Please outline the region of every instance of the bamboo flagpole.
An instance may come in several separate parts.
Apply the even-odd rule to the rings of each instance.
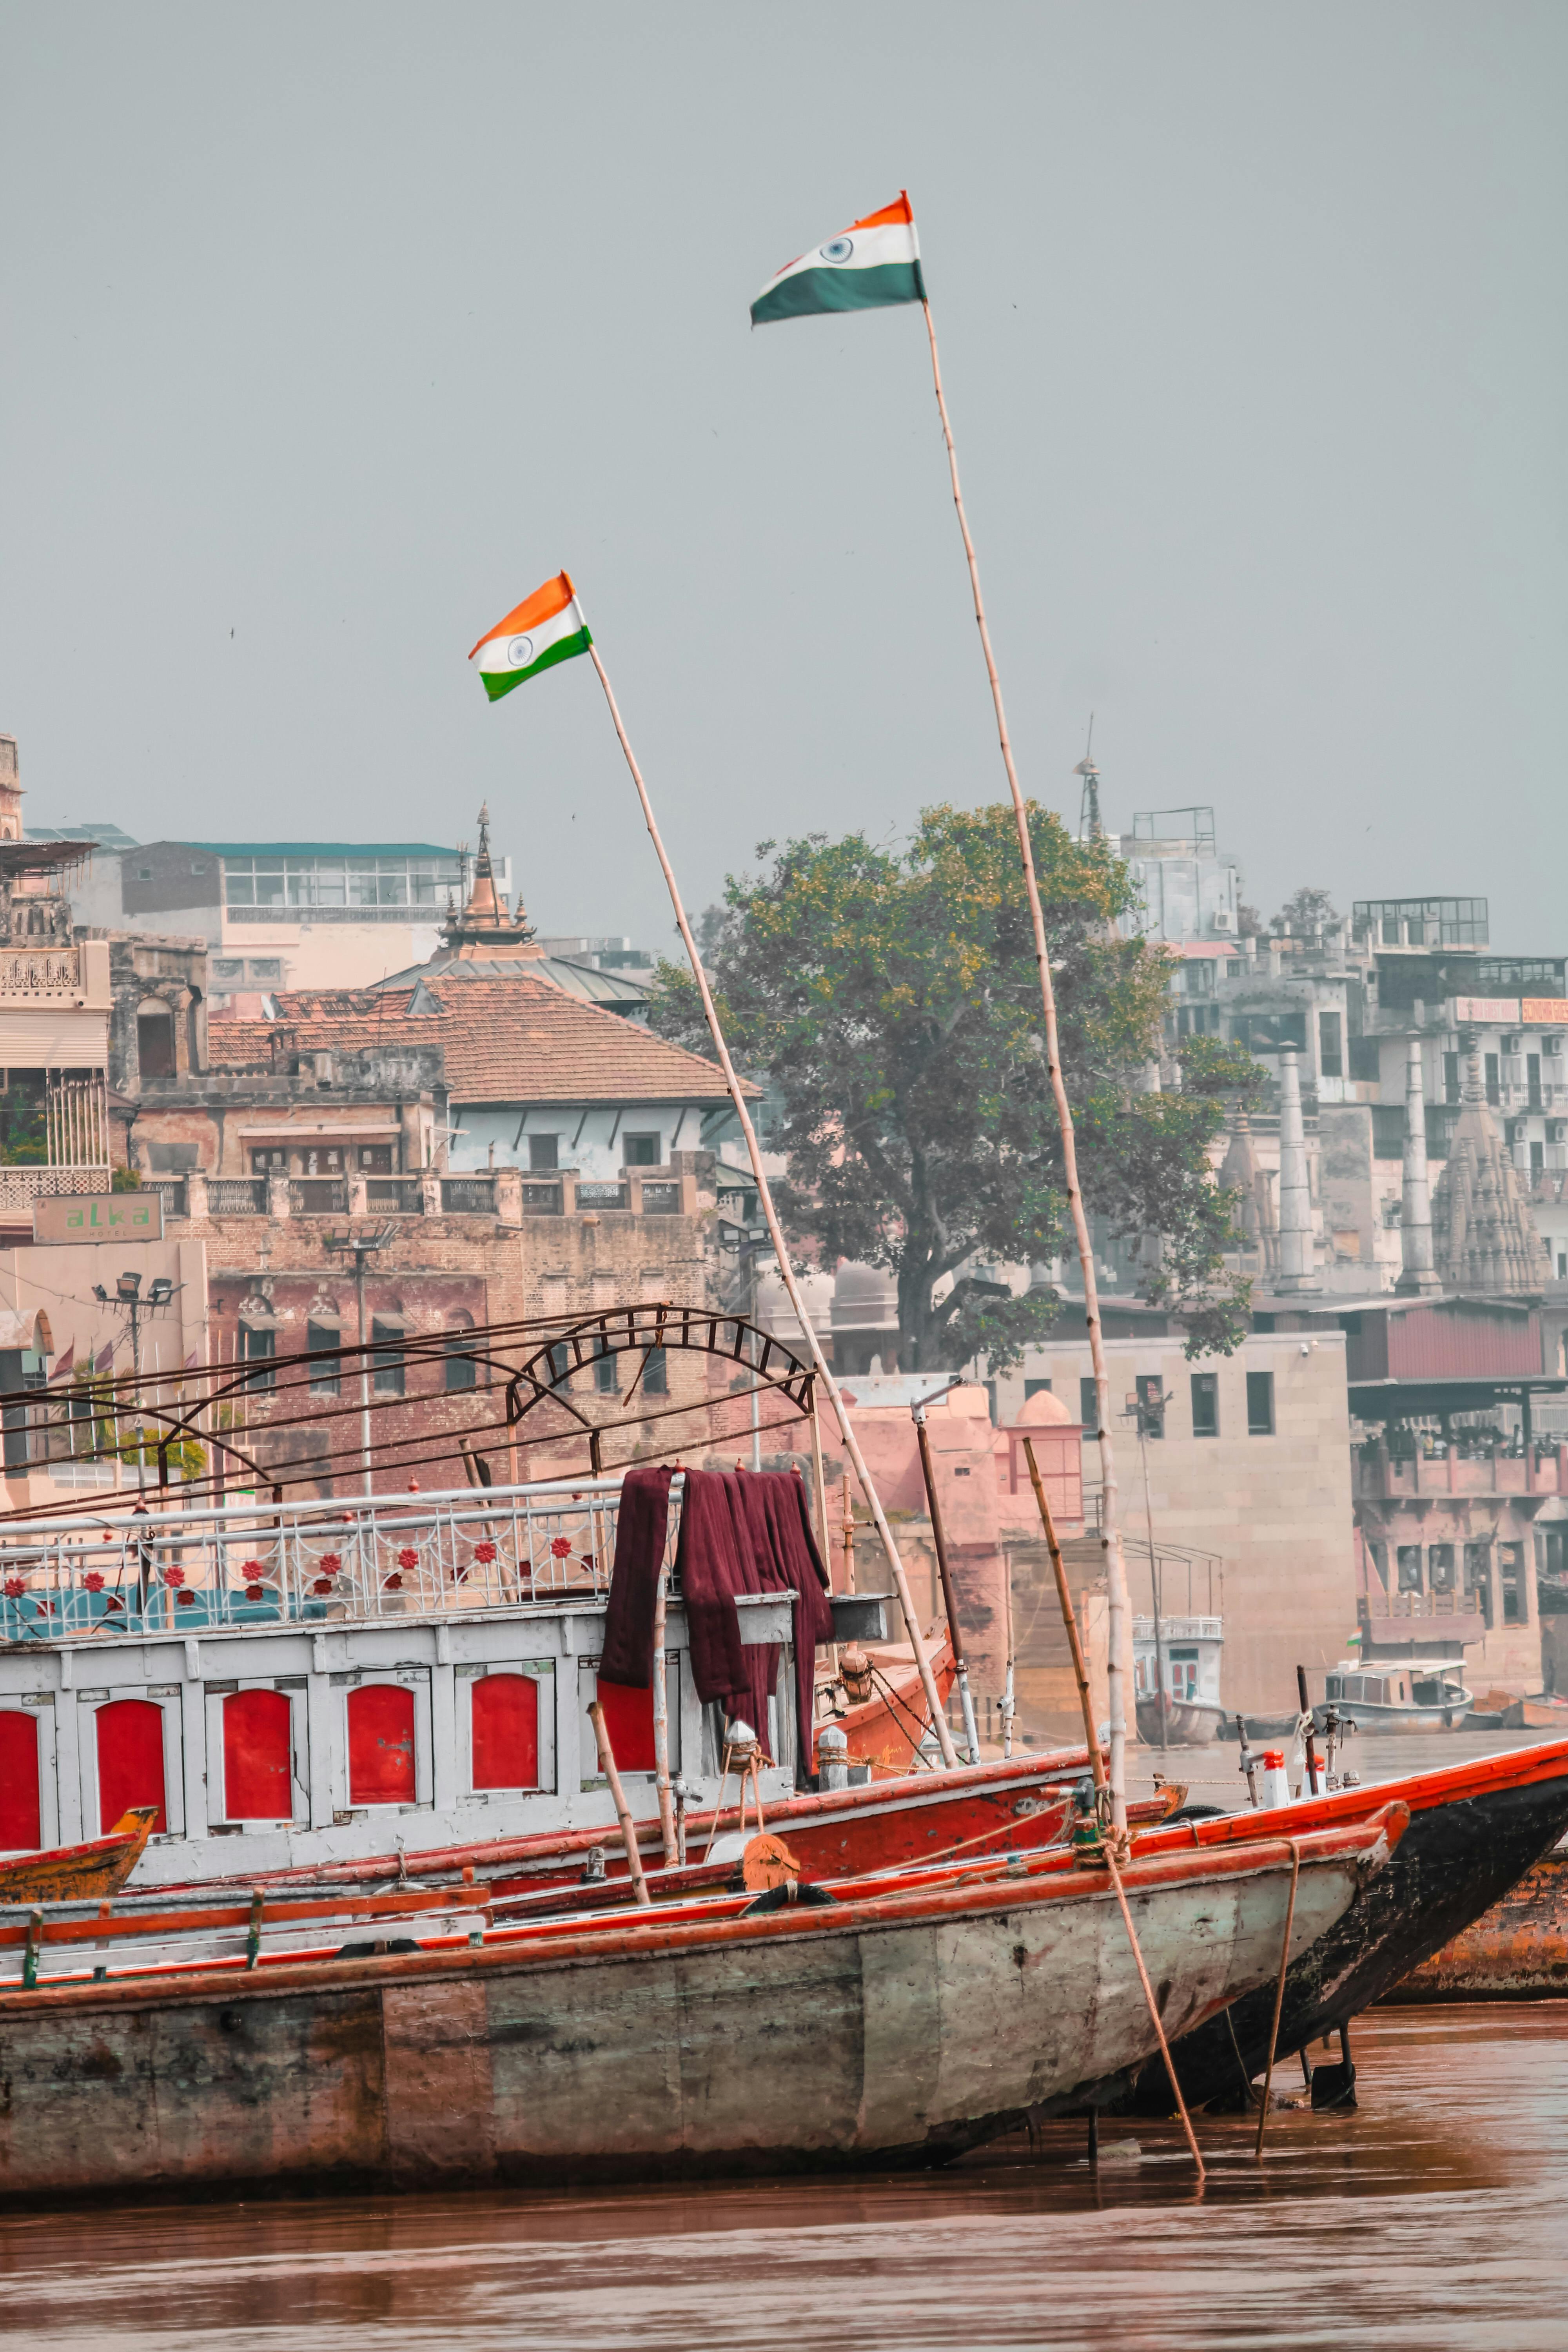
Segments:
[[[1126,1713],[1131,1623],[1118,1511],[1119,1492],[1110,1428],[1110,1396],[1089,1224],[1078,1170],[1075,1124],[1061,1065],[1056,1003],[1047,937],[1029,834],[1027,808],[1020,788],[1009,737],[999,676],[989,635],[975,551],[963,505],[954,441],[943,390],[934,321],[928,296],[921,296],[931,355],[933,384],[949,464],[952,489],[970,578],[974,612],[990,686],[999,740],[1016,818],[1043,1005],[1047,1069],[1061,1132],[1065,1179],[1080,1265],[1094,1381],[1102,1482],[1100,1538],[1106,1564],[1108,1607],[1108,1690],[1110,1722],[1110,1798],[1112,1827],[1122,1840],[1126,1832]]]
[[[799,1289],[763,1167],[758,1139],[731,1058],[668,856],[604,664],[596,646],[590,642],[586,649],[597,673],[666,884],[716,1052],[746,1144],[752,1170],[784,1285],[809,1349],[817,1377],[834,1407],[847,1454],[869,1507],[891,1572],[921,1681],[924,1696],[945,1764],[953,1769],[960,1762],[921,1638],[919,1622],[902,1561],[839,1392]]]
[[[1041,991],[1048,1075],[1061,1129],[1066,1186],[1080,1265],[1096,1392],[1102,1477],[1101,1530],[1108,1592],[1110,1727],[1110,1824],[1119,1841],[1124,1841],[1126,1708],[1131,1663],[1131,1624],[1118,1513],[1118,1486],[1110,1429],[1110,1400],[1089,1221],[1078,1172],[1075,1128],[1061,1066],[1054,987],[1025,803],[1017,778],[981,588],[977,561],[963,500],[953,437],[942,384],[935,330],[908,193],[901,190],[897,203],[852,223],[847,230],[804,254],[777,272],[750,308],[753,326],[804,316],[920,302],[925,318],[935,393],[948,457],[952,494],[968,565],[973,604],[1016,824]]]
[[[589,654],[602,688],[668,892],[728,1090],[742,1132],[782,1279],[811,1355],[816,1377],[833,1404],[847,1455],[872,1514],[894,1581],[934,1731],[946,1767],[955,1769],[959,1760],[924,1647],[909,1583],[888,1522],[796,1281],[763,1164],[758,1139],[733,1066],[668,854],[602,658],[595,646],[571,578],[564,571],[521,602],[476,644],[470,654],[489,699],[495,701],[544,670],[582,654]]]

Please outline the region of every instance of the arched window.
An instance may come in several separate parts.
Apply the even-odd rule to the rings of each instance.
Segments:
[[[496,1672],[474,1680],[471,1690],[472,1783],[475,1790],[513,1790],[537,1787],[539,1780],[538,1685],[531,1676]]]
[[[172,1076],[175,1072],[174,1028],[169,1007],[156,1000],[145,1000],[137,1011],[137,1055],[139,1071],[142,1080]]]
[[[248,1690],[227,1695],[223,1706],[224,1808],[228,1820],[287,1821],[292,1818],[291,1759],[291,1706],[287,1696],[278,1691]]]
[[[99,1834],[108,1834],[126,1811],[136,1807],[156,1806],[153,1832],[167,1830],[163,1709],[151,1701],[128,1699],[112,1702],[98,1708],[95,1725],[99,1786]]]
[[[413,1692],[400,1685],[369,1685],[349,1694],[347,1703],[350,1804],[355,1806],[415,1802],[416,1798],[415,1704]]]
[[[37,1717],[32,1711],[0,1710],[0,1850],[37,1850],[42,1843],[38,1725]]]
[[[466,1351],[465,1338],[473,1329],[473,1318],[460,1310],[451,1318],[445,1347],[445,1386],[448,1392],[470,1391],[477,1386],[478,1367],[473,1356]]]
[[[596,1679],[596,1696],[601,1706],[615,1759],[619,1771],[654,1771],[653,1692]]]

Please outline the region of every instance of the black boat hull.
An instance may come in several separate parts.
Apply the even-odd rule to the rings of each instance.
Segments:
[[[1287,2058],[1353,2018],[1491,1906],[1568,1829],[1568,1774],[1531,1785],[1509,1787],[1415,1811],[1404,1836],[1385,1866],[1367,1884],[1337,1926],[1292,1964],[1286,1979],[1277,2055]],[[1265,2069],[1275,1990],[1271,1986],[1249,1995],[1174,2043],[1173,2053],[1186,2101],[1245,2104],[1251,2078]],[[1164,2115],[1173,2105],[1163,2062],[1146,2065],[1114,2104],[1125,2112]]]

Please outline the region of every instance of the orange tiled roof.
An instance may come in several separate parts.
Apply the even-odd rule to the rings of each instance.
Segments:
[[[438,971],[408,989],[274,993],[278,1018],[270,1022],[215,1022],[209,1025],[209,1059],[215,1068],[255,1066],[277,1052],[334,1048],[349,1052],[426,1043],[440,1045],[450,1098],[468,1103],[721,1101],[728,1093],[719,1067],[612,1013],[529,977],[443,983]]]

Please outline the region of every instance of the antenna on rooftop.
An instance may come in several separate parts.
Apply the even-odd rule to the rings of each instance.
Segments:
[[[1100,840],[1103,835],[1099,791],[1099,772],[1092,759],[1092,739],[1094,714],[1090,711],[1085,757],[1072,771],[1083,780],[1080,802],[1079,839]]]

